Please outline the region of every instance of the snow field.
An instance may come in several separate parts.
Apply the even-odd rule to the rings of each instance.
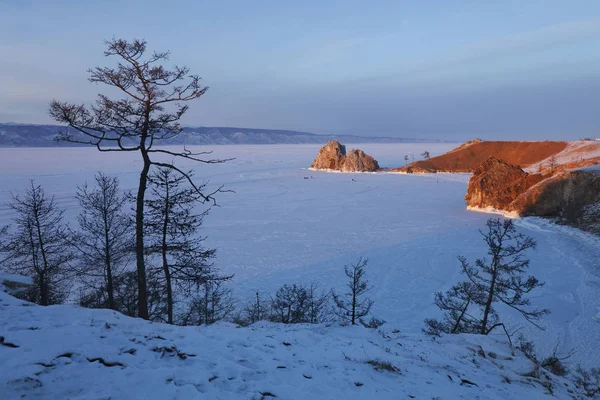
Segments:
[[[532,370],[532,363],[519,354],[513,355],[506,345],[489,337],[462,335],[443,338],[436,341],[419,334],[408,334],[398,331],[375,332],[362,327],[284,325],[262,322],[247,328],[240,328],[228,323],[218,323],[209,327],[177,327],[130,318],[108,310],[92,310],[69,306],[39,307],[0,293],[0,360],[0,399],[110,399],[114,400],[217,399],[394,399],[402,398],[537,399],[551,398],[547,385],[551,383],[555,398],[566,398],[573,385],[564,379],[549,375],[536,379],[523,376]]]

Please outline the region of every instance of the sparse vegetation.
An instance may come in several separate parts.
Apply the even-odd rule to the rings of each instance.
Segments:
[[[365,276],[365,268],[368,263],[367,259],[360,258],[356,263],[345,267],[345,274],[349,281],[347,282],[348,291],[340,295],[332,290],[332,294],[339,318],[344,322],[355,326],[359,320],[369,314],[373,305],[373,301],[369,298],[365,297],[366,293],[370,288]]]
[[[222,188],[206,191],[204,187],[196,185],[189,174],[172,164],[159,161],[160,156],[189,160],[201,163],[220,163],[226,160],[205,159],[207,152],[194,153],[186,149],[179,151],[156,147],[162,141],[176,137],[182,130],[179,121],[188,109],[187,103],[204,95],[207,89],[197,75],[190,75],[188,67],[174,67],[171,71],[161,64],[168,60],[169,52],[156,52],[144,59],[148,44],[143,40],[128,41],[121,39],[113,39],[106,42],[105,57],[116,57],[119,61],[115,67],[96,67],[90,71],[90,82],[104,84],[119,91],[126,98],[113,100],[99,93],[96,105],[92,107],[56,101],[51,102],[49,112],[53,119],[70,127],[76,132],[64,130],[56,140],[94,146],[101,152],[137,152],[143,160],[135,202],[135,246],[138,292],[138,317],[149,319],[144,232],[146,190],[151,167],[156,166],[170,169],[183,176],[204,202],[215,202],[215,196]]]
[[[9,272],[30,277],[33,283],[25,290],[18,293],[27,300],[44,306],[63,303],[67,296],[70,288],[69,273],[69,264],[74,258],[68,238],[67,228],[63,221],[64,210],[58,208],[53,197],[48,197],[41,186],[31,181],[24,195],[14,194],[12,202],[8,205],[15,214],[13,219],[14,229],[4,228],[5,242],[0,250],[4,253],[4,269]]]
[[[386,371],[399,374],[400,370],[391,363],[390,362],[376,359],[370,359],[372,360],[367,360],[366,363],[370,365],[377,371]]]
[[[573,374],[573,378],[576,385],[581,390],[584,395],[590,398],[594,398],[598,395],[600,395],[600,368],[594,368],[587,370],[580,366],[578,366]]]
[[[527,321],[539,327],[536,322],[550,310],[532,308],[526,294],[543,285],[534,276],[524,276],[529,266],[529,260],[524,257],[526,251],[536,247],[534,239],[518,233],[512,220],[501,220],[493,217],[486,222],[487,230],[480,232],[488,248],[489,261],[482,258],[476,260],[475,265],[471,265],[464,257],[459,256],[463,274],[467,276],[467,281],[454,286],[445,294],[436,293],[436,304],[444,313],[443,321],[426,319],[426,332],[435,335],[442,333],[477,333],[486,335],[498,327],[502,327],[509,337],[506,327],[494,307],[494,303],[501,303],[519,312]]]
[[[72,267],[72,271],[81,283],[80,297],[88,299],[82,303],[88,307],[99,308],[108,308],[126,313],[126,308],[117,301],[117,287],[123,280],[122,275],[126,272],[126,268],[133,256],[134,232],[131,216],[124,210],[129,203],[127,194],[120,191],[118,178],[101,173],[97,173],[94,177],[96,185],[91,189],[87,184],[78,188],[76,196],[81,210],[77,218],[79,230],[71,230],[69,238],[72,245],[75,250],[77,258]]]
[[[271,301],[271,313],[270,320],[274,322],[280,322],[285,324],[304,323],[318,323],[326,321],[329,317],[329,293],[317,293],[317,287],[314,283],[307,287],[295,284],[291,285],[283,285],[276,293],[274,297]]]

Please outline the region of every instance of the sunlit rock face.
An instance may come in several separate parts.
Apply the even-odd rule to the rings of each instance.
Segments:
[[[372,172],[378,170],[379,168],[378,162],[372,157],[366,154],[361,150],[351,150],[346,157],[341,167],[341,171],[348,172]]]
[[[379,166],[376,160],[372,157],[366,154],[361,150],[352,150],[346,155],[346,147],[337,141],[331,141],[320,149],[318,154],[311,166],[311,168],[327,170],[336,170],[346,172],[372,172],[378,170]]]
[[[469,182],[467,193],[465,197],[468,207],[485,208],[489,207],[500,210],[513,211],[511,204],[526,190],[543,179],[543,175],[529,174],[523,171],[520,167],[506,163],[494,157],[491,157],[476,168]]]
[[[593,166],[576,170],[566,170],[559,168],[544,174],[528,174],[520,168],[492,157],[476,168],[469,182],[465,199],[469,208],[490,208],[510,212],[520,216],[530,216],[557,217],[564,223],[596,233],[600,232],[600,167]]]

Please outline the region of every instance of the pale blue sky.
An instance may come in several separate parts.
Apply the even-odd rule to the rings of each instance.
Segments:
[[[194,103],[184,121],[186,125],[225,126],[290,129],[315,132],[458,139],[478,137],[504,139],[576,138],[589,135],[600,136],[600,0],[577,0],[351,1],[260,1],[118,1],[0,0],[0,121],[48,123],[47,103],[53,99],[90,103],[102,88],[87,82],[86,68],[113,62],[102,56],[104,38],[146,38],[151,49],[172,51],[172,62],[189,66],[210,88],[206,95]]]

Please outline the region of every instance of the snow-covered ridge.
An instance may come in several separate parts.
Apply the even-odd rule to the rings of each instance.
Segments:
[[[338,135],[323,135],[303,132],[284,130],[225,127],[184,127],[183,131],[175,138],[160,143],[164,145],[221,145],[244,144],[323,144],[330,140],[338,140],[355,143],[398,143],[413,142],[426,143],[439,142],[434,140],[368,136]],[[0,147],[43,147],[68,146],[68,143],[57,144],[53,139],[59,131],[63,131],[68,128],[56,125],[45,125],[0,123]],[[79,135],[73,129],[73,135]]]
[[[0,292],[0,360],[0,397],[4,399],[65,399],[69,398],[154,399],[391,399],[407,398],[532,399],[553,398],[566,398],[574,386],[568,380],[545,373],[538,379],[525,376],[533,369],[532,363],[521,354],[512,352],[507,344],[489,337],[466,335],[455,335],[435,340],[420,334],[405,334],[390,327],[383,333],[362,328],[319,325],[282,325],[263,322],[244,329],[225,322],[207,327],[177,327],[130,318],[108,310],[92,310],[69,306],[39,307]]]

